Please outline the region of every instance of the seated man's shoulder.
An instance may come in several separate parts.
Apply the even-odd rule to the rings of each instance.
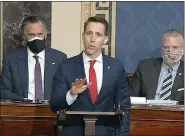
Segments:
[[[47,49],[50,50],[51,53],[57,56],[65,56],[66,58],[66,54],[63,52],[56,49],[50,48]]]
[[[79,61],[79,55],[78,55],[71,57],[67,59],[66,59],[64,63],[67,64],[71,64],[71,63]]]
[[[183,64],[182,66],[184,67],[184,62],[185,61],[181,60],[180,63]]]
[[[20,56],[22,55],[26,55],[27,48],[23,47],[25,48],[18,48],[14,50],[9,52],[8,54],[4,56],[4,59],[9,59],[7,60],[11,59],[15,59]],[[16,58],[16,56],[17,56],[17,57]]]
[[[64,66],[70,65],[75,62],[78,61],[79,61],[79,56],[77,56],[79,55],[68,58],[64,60],[63,60],[61,64]]]
[[[162,62],[162,58],[150,58],[148,59],[144,59],[139,61],[139,64],[142,65],[150,65],[157,62]]]
[[[121,60],[108,56],[104,55],[104,58],[108,60],[107,61],[111,64],[109,65],[119,66],[117,67],[123,66],[123,62]]]

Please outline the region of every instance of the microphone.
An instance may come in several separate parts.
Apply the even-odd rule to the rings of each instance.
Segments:
[[[123,117],[123,114],[121,110],[120,97],[119,92],[116,96],[115,101],[115,103],[114,108],[115,106],[114,110],[116,114],[118,117],[120,124],[123,125],[122,119],[123,119],[122,115]]]
[[[50,104],[50,100],[38,99],[37,102],[39,103],[46,104]]]

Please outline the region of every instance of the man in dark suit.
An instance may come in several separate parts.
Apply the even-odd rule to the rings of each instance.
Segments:
[[[31,99],[35,101],[38,99],[45,99],[49,100],[51,95],[52,87],[52,83],[53,77],[60,63],[66,58],[66,54],[46,46],[47,30],[46,23],[44,19],[40,17],[35,16],[31,16],[26,18],[23,22],[22,29],[25,37],[27,41],[27,47],[20,49],[18,49],[4,57],[3,64],[2,75],[2,79],[0,88],[3,93],[3,99],[18,100],[22,100],[25,98]]]
[[[113,110],[115,104],[120,105],[121,110],[125,113],[123,119],[120,124],[118,131],[118,136],[128,136],[130,128],[130,99],[128,85],[126,78],[125,71],[122,63],[116,59],[106,56],[101,53],[102,45],[107,43],[108,39],[108,23],[105,19],[97,17],[91,17],[85,22],[84,27],[83,39],[84,47],[84,51],[80,54],[64,61],[61,64],[54,77],[53,84],[53,89],[50,101],[51,110],[55,112],[60,109],[65,109],[75,111],[88,111],[109,112]],[[69,124],[63,127],[62,136],[71,136],[75,135],[80,136],[84,136],[84,123],[82,117],[69,117],[66,122],[69,122]],[[112,135],[115,126],[108,123],[107,121],[101,118],[96,121],[96,136],[107,136]]]
[[[162,50],[162,54],[163,58],[158,58],[142,60],[139,63],[136,70],[131,82],[132,90],[134,91],[132,95],[135,96],[145,97],[148,99],[165,100],[169,100],[184,101],[184,63],[181,59],[183,55],[184,50],[183,47],[183,35],[180,31],[175,29],[170,29],[172,30],[169,30],[163,34],[162,43],[163,43]]]

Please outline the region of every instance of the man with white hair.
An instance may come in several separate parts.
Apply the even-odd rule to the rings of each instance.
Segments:
[[[184,101],[184,63],[181,59],[184,53],[183,39],[183,34],[179,30],[173,29],[169,30],[163,34],[162,43],[162,58],[155,58],[143,60],[142,59],[139,63],[132,79],[131,85],[133,90],[133,96],[145,97],[148,99],[165,100],[169,100]]]
[[[30,16],[25,18],[22,25],[22,30],[27,43],[25,48],[15,50],[14,52],[4,57],[3,64],[2,75],[2,79],[0,88],[3,93],[3,99],[18,100],[22,100],[26,98],[36,101],[39,99],[45,99],[49,100],[51,95],[52,87],[52,79],[57,69],[59,64],[67,57],[66,54],[48,47],[46,45],[47,31],[46,22],[43,18],[35,16]]]

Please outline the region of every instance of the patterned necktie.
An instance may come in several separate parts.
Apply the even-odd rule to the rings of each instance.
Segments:
[[[89,83],[92,83],[89,87],[90,92],[93,103],[95,103],[98,93],[97,90],[98,92],[97,88],[97,84],[96,73],[94,69],[94,65],[96,61],[97,60],[90,60],[89,63],[90,61],[89,75]]]
[[[42,81],[41,70],[39,60],[38,59],[40,58],[36,55],[34,56],[32,57],[34,57],[36,61],[34,74],[35,84],[35,101],[37,101],[39,99],[43,99],[43,94],[42,85]]]
[[[168,74],[166,78],[165,78],[163,82],[162,87],[160,94],[160,100],[170,100],[172,87],[172,77],[171,73],[173,70],[170,66],[168,69]]]

